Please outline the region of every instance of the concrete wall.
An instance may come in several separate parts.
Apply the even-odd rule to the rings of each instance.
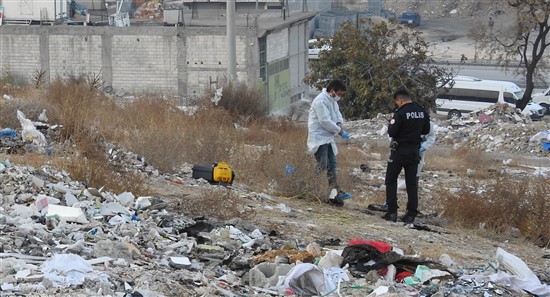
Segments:
[[[186,96],[198,95],[208,87],[225,83],[227,64],[225,28],[205,28],[145,27],[114,28],[110,27],[77,27],[1,26],[0,31],[0,70],[2,76],[9,75],[21,82],[30,82],[34,74],[41,70],[45,70],[47,79],[51,81],[58,77],[63,79],[89,75],[102,77],[105,86],[110,86],[117,92],[123,91],[129,93],[155,93]],[[259,74],[257,69],[257,34],[251,30],[239,30],[240,34],[237,38],[237,73],[239,80],[254,84]]]
[[[0,77],[8,75],[21,83],[29,83],[38,71],[46,71],[46,81],[52,81],[58,78],[101,77],[105,87],[110,86],[116,94],[160,94],[187,97],[199,96],[208,88],[218,87],[225,84],[227,77],[226,27],[126,27],[122,28],[106,27],[54,26],[0,26]],[[255,28],[237,28],[237,75],[239,80],[251,86],[257,85],[260,78],[260,66],[267,67],[269,76],[264,83],[272,111],[284,108],[304,95],[307,89],[302,82],[307,68],[307,21],[298,21],[287,25],[280,25],[271,30],[260,32]],[[265,36],[267,45],[265,65],[260,65],[259,48],[259,39]]]

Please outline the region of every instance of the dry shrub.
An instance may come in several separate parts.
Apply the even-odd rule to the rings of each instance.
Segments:
[[[234,192],[230,189],[221,187],[206,189],[197,195],[191,195],[183,197],[173,202],[173,207],[179,211],[197,217],[203,217],[215,218],[221,220],[226,220],[234,218],[241,218],[245,219],[253,217],[255,214],[252,209],[246,209],[246,201],[239,196],[238,193]]]
[[[64,170],[70,174],[71,179],[83,182],[88,186],[98,188],[104,187],[108,192],[119,193],[129,191],[136,195],[148,195],[149,191],[145,182],[145,178],[141,173],[120,171],[116,168],[108,164],[107,160],[92,159],[77,157],[53,159],[52,165],[59,169]]]
[[[120,121],[117,138],[123,146],[134,152],[144,156],[149,162],[162,171],[171,172],[175,170],[177,166],[183,162],[208,165],[220,161],[229,161],[230,152],[234,146],[236,132],[233,125],[233,118],[224,109],[216,108],[202,110],[191,116],[177,109],[173,103],[159,98],[144,98],[131,103],[119,112]]]
[[[239,168],[237,178],[261,191],[266,191],[275,195],[307,197],[316,201],[327,193],[327,180],[325,172],[317,175],[315,169],[316,164],[313,156],[308,154],[306,145],[307,131],[304,127],[281,119],[274,119],[263,124],[249,127],[249,132],[245,134],[244,139],[245,144],[236,152],[239,156]],[[287,173],[287,167],[292,170]]]
[[[426,158],[426,170],[438,170],[455,172],[458,171],[465,171],[469,169],[475,170],[476,174],[481,178],[485,176],[489,171],[490,168],[494,168],[495,162],[484,152],[470,149],[465,147],[457,149],[439,148],[436,147],[429,151],[428,155]]]
[[[22,127],[17,117],[17,109],[24,113],[27,118],[31,120],[36,121],[43,109],[49,110],[50,106],[45,102],[40,100],[34,99],[15,99],[7,101],[0,97],[0,127],[17,129]]]
[[[264,90],[258,87],[250,87],[242,82],[235,85],[231,83],[223,88],[222,97],[218,105],[231,112],[231,114],[249,119],[253,119],[264,118],[267,114],[267,105]]]
[[[49,87],[46,95],[46,99],[53,108],[48,117],[54,120],[50,122],[58,122],[63,125],[62,138],[72,140],[78,144],[80,141],[93,142],[97,142],[104,139],[101,131],[107,131],[114,128],[113,123],[117,116],[117,108],[114,102],[92,90],[83,83],[73,82],[65,82],[58,79],[53,82]]]
[[[500,178],[482,181],[476,180],[470,185],[465,183],[459,186],[460,190],[456,193],[441,193],[444,203],[444,216],[449,218],[456,224],[469,228],[479,228],[482,224],[485,228],[500,232],[507,232],[512,228],[517,228],[523,236],[538,243],[542,239],[550,240],[550,199],[548,195],[550,191],[550,186],[545,179],[531,177],[517,178]]]
[[[328,189],[326,173],[316,174],[314,157],[306,153],[307,130],[304,126],[282,119],[266,119],[263,92],[242,85],[226,87],[219,107],[208,101],[209,97],[203,98],[201,107],[194,115],[188,115],[177,108],[175,102],[156,97],[146,97],[122,104],[99,94],[84,81],[75,79],[68,82],[57,80],[47,87],[44,98],[36,99],[39,104],[27,104],[41,107],[32,113],[37,115],[43,108],[47,109],[50,123],[63,125],[62,140],[70,140],[76,151],[71,160],[61,164],[75,179],[80,179],[93,186],[121,187],[126,181],[120,181],[120,173],[116,173],[116,169],[100,165],[107,162],[103,145],[104,141],[116,144],[144,157],[147,162],[163,172],[174,172],[182,162],[195,165],[209,165],[215,162],[227,161],[236,173],[237,182],[241,182],[258,191],[268,191],[276,195],[317,197],[326,196]],[[286,164],[294,169],[290,175],[285,172]],[[340,182],[347,180],[340,169]],[[135,187],[127,184],[129,188]]]

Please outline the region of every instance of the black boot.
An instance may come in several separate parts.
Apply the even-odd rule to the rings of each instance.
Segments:
[[[392,213],[386,212],[386,214],[385,214],[381,217],[385,220],[393,222],[397,222],[397,213]]]

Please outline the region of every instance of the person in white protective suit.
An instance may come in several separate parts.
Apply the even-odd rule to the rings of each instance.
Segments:
[[[346,139],[350,137],[349,133],[342,128],[343,117],[339,109],[338,101],[343,97],[346,90],[345,84],[338,80],[332,80],[312,102],[309,112],[308,123],[308,134],[307,145],[309,153],[314,154],[317,164],[317,173],[326,170],[331,191],[328,202],[333,205],[338,206],[343,206],[344,200],[351,198],[351,195],[340,190],[337,181],[337,167],[336,156],[338,152],[334,137],[338,135]]]

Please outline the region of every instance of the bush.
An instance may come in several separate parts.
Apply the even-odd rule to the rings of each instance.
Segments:
[[[267,114],[267,103],[264,91],[258,87],[250,87],[241,82],[236,85],[232,84],[231,83],[223,88],[221,100],[219,101],[219,105],[230,112],[232,114],[245,120],[244,124],[248,124],[248,120],[265,118]]]
[[[523,236],[538,243],[542,239],[550,240],[550,199],[548,195],[550,191],[550,185],[544,179],[535,177],[513,178],[499,176],[494,178],[482,181],[478,180],[471,183],[465,182],[457,187],[461,190],[455,193],[442,193],[444,210],[443,215],[462,227],[477,229],[481,226],[499,233],[509,232],[513,228],[517,228]]]

